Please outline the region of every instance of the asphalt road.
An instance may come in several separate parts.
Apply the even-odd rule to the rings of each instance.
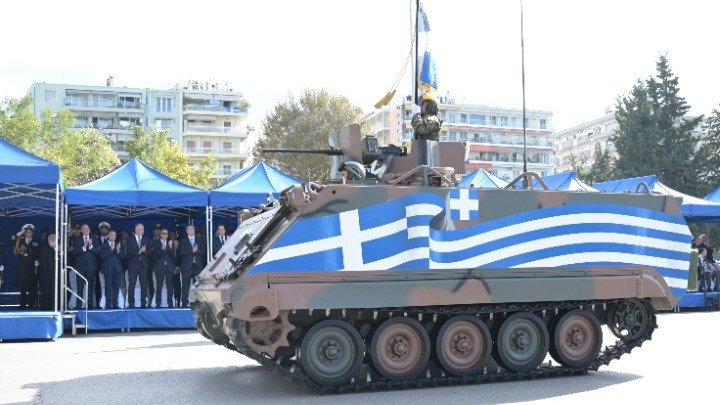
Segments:
[[[62,338],[55,342],[0,343],[0,403],[99,404],[250,403],[320,404],[325,403],[430,403],[434,404],[538,402],[583,404],[594,403],[623,404],[646,404],[650,401],[691,403],[694,399],[707,401],[714,396],[720,368],[720,313],[662,314],[653,339],[639,349],[595,373],[584,376],[388,392],[364,393],[339,396],[322,396],[311,393],[240,355],[206,341],[196,332],[161,332],[98,334]]]

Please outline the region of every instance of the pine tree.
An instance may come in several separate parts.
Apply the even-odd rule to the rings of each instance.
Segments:
[[[720,111],[715,109],[706,121],[703,128],[705,135],[701,146],[695,158],[694,166],[699,169],[699,178],[697,192],[701,196],[705,195],[720,185]]]
[[[616,146],[618,157],[615,163],[614,174],[619,178],[649,175],[656,174],[663,183],[671,187],[687,193],[693,193],[698,169],[693,164],[696,146],[698,141],[692,134],[692,129],[696,127],[702,118],[684,119],[690,107],[679,93],[678,78],[672,73],[666,56],[661,56],[657,63],[657,75],[643,82],[639,81],[633,88],[630,95],[618,100],[615,115],[619,127],[611,140]]]

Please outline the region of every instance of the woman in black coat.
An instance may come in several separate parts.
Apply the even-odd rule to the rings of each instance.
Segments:
[[[43,241],[40,248],[40,273],[39,273],[41,297],[40,301],[42,309],[51,311],[54,310],[55,282],[55,264],[57,239],[54,231],[50,231],[46,238]]]

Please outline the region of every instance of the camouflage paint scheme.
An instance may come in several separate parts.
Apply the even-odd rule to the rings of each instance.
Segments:
[[[307,309],[371,308],[521,302],[539,302],[623,298],[650,298],[655,310],[670,310],[677,302],[666,279],[678,287],[689,266],[689,247],[690,234],[681,215],[678,202],[669,196],[520,190],[489,190],[412,186],[330,184],[308,201],[302,189],[297,186],[282,192],[281,205],[243,222],[218,255],[202,272],[192,289],[191,301],[203,302],[216,314],[223,312],[241,320],[256,321],[275,319],[281,311]],[[603,263],[595,259],[579,263],[565,263],[560,266],[527,266],[533,263],[544,262],[542,258],[510,266],[492,267],[492,263],[469,267],[455,267],[442,261],[444,253],[434,252],[430,246],[452,246],[440,239],[464,232],[472,235],[494,220],[511,230],[514,225],[546,222],[545,227],[526,234],[543,240],[546,229],[560,230],[551,237],[573,239],[572,226],[581,226],[580,232],[589,242],[566,242],[570,253],[558,252],[558,258],[585,254],[575,248],[604,242],[619,252],[596,251],[596,255],[608,256]],[[364,241],[373,244],[361,247],[359,267],[347,267],[347,255],[354,254],[350,245],[358,243],[363,222],[349,228],[340,224],[340,234],[326,234],[332,226],[318,226],[355,212],[360,219],[369,208],[367,222],[378,222],[376,230],[404,223],[404,237]],[[375,261],[394,260],[395,267],[376,267],[362,259],[414,239],[422,243],[412,249]],[[407,209],[411,206],[431,210],[417,215],[426,220],[412,230],[413,217],[382,220],[387,209]],[[614,223],[563,223],[555,227],[552,221],[584,215],[587,209],[596,210],[588,215],[606,215]],[[241,257],[249,248],[259,246],[259,251],[252,261],[236,266],[228,259]],[[661,251],[666,257],[656,258],[658,250],[646,243],[653,232],[657,234],[654,239],[671,247]],[[508,238],[508,243],[496,251],[521,249],[537,240],[520,240],[514,243]],[[471,196],[470,214],[459,212],[452,201]],[[614,232],[636,241],[616,246],[606,239]],[[655,270],[657,259],[669,263],[665,279]],[[397,259],[408,251],[410,259],[398,265]],[[632,230],[602,232],[607,228],[628,227]],[[525,260],[523,251],[507,260]],[[315,250],[304,256],[300,250],[302,246]],[[520,222],[513,223],[513,215],[528,215],[518,217]],[[324,247],[339,241],[337,248]],[[441,258],[441,262],[434,262],[432,256]],[[614,254],[624,257],[614,261]]]

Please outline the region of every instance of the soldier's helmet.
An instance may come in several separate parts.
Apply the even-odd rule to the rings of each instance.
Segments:
[[[348,179],[355,180],[360,180],[365,179],[366,175],[366,171],[365,167],[361,164],[357,162],[353,161],[349,161],[342,164],[339,169],[341,171],[346,170],[348,173]]]

